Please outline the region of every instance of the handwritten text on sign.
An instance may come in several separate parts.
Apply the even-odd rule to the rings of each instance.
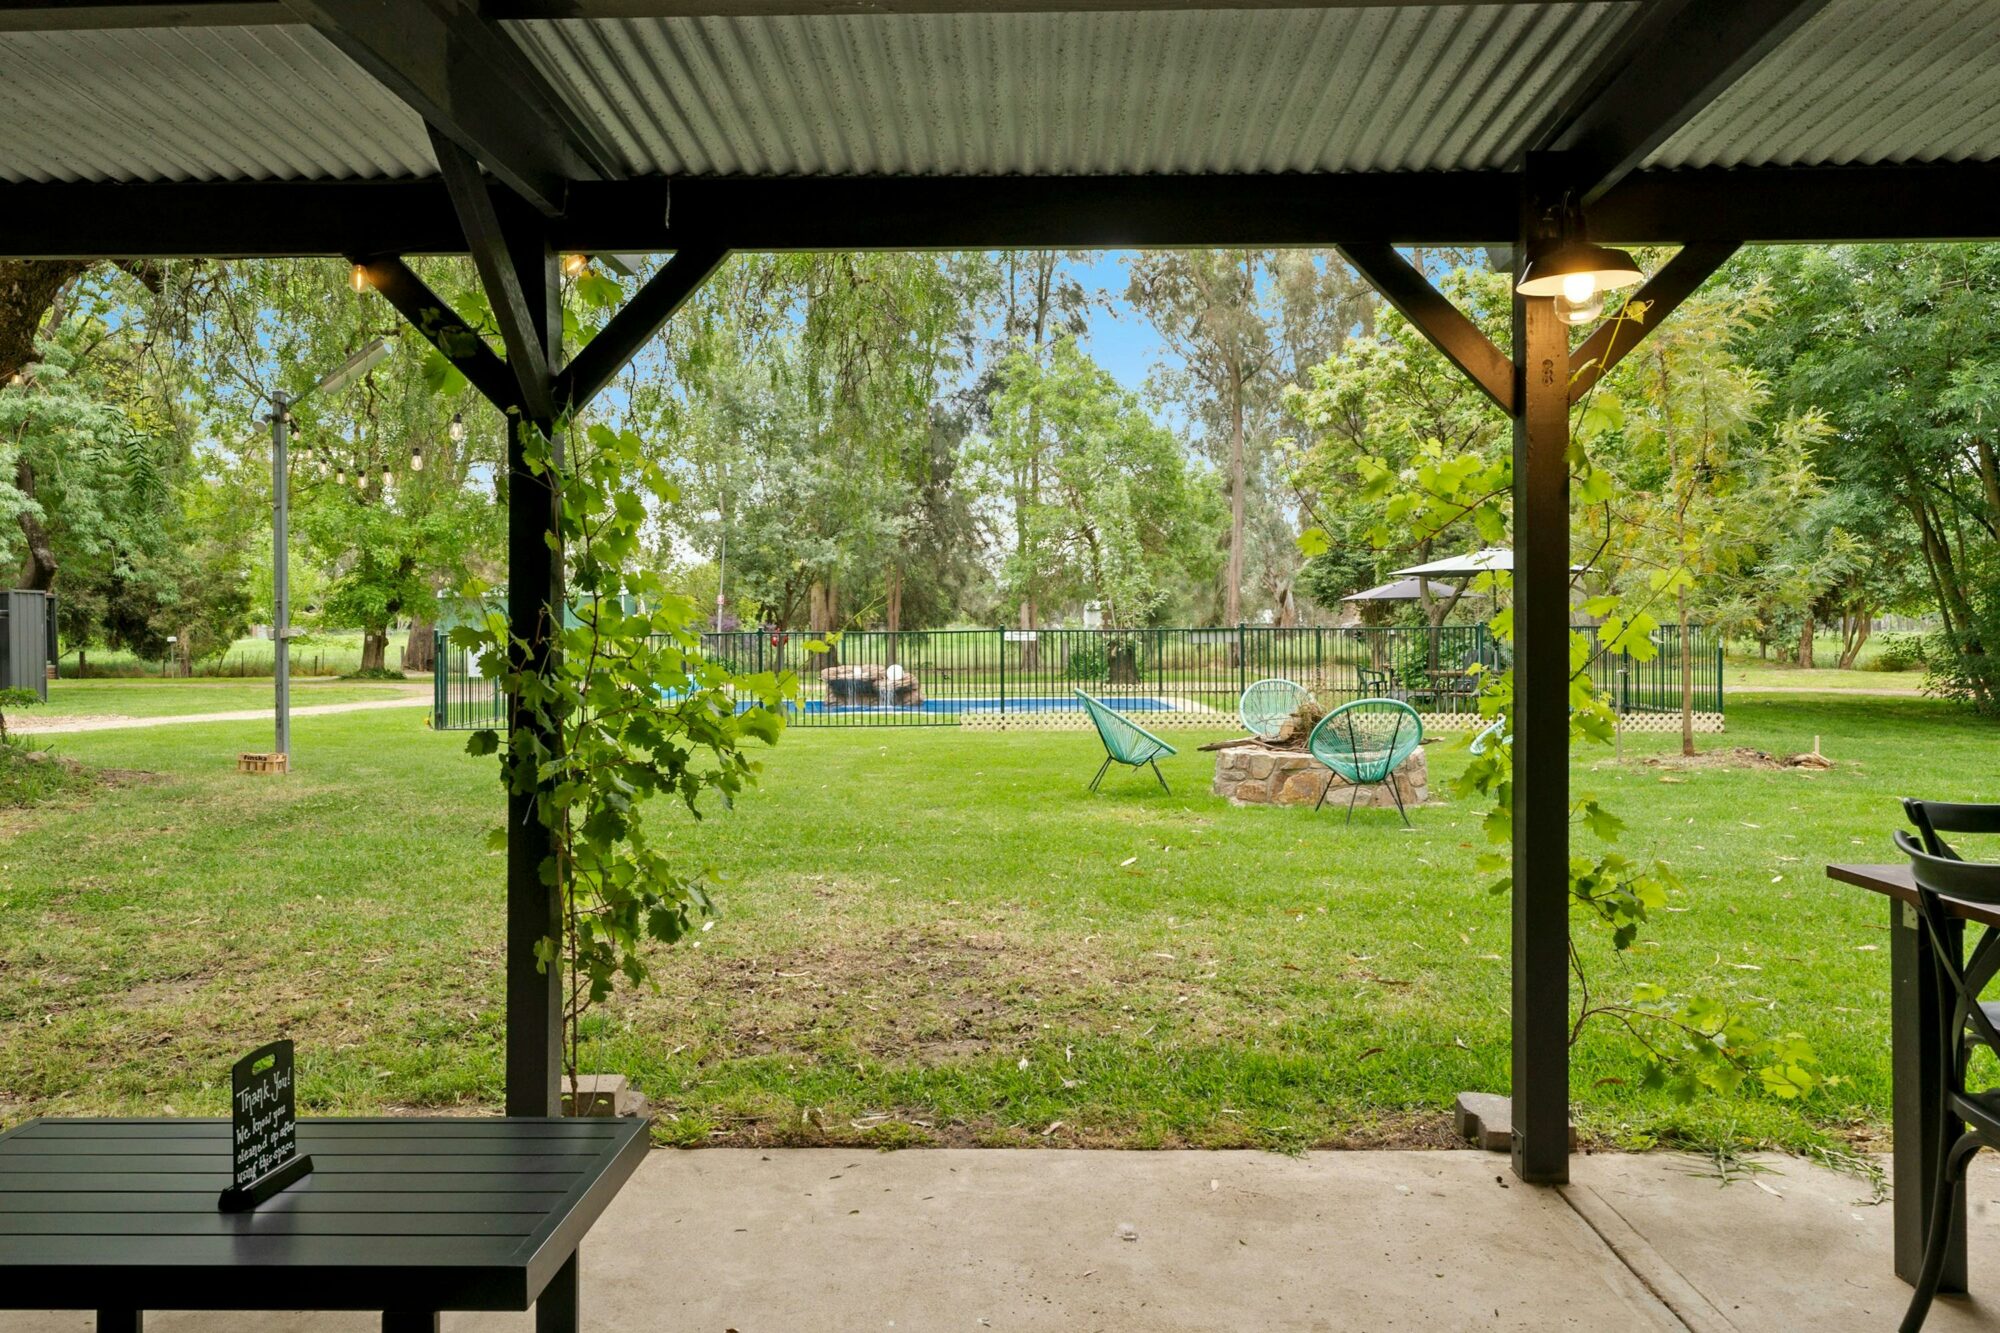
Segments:
[[[232,1079],[233,1173],[236,1186],[243,1189],[293,1159],[297,1152],[293,1043],[282,1039],[257,1050],[235,1064]]]

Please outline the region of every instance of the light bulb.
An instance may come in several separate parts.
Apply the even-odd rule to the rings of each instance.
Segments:
[[[419,448],[413,445],[411,452],[409,470],[413,473],[421,472],[423,467],[423,459]]]
[[[381,475],[382,487],[386,490],[394,485],[394,472],[386,465],[382,468]]]
[[[1561,296],[1574,306],[1582,306],[1598,293],[1597,276],[1591,272],[1570,273],[1563,276]]]
[[[1554,310],[1557,318],[1566,324],[1579,325],[1590,323],[1602,315],[1604,308],[1604,296],[1602,292],[1596,292],[1583,302],[1573,302],[1563,295],[1554,299]]]
[[[367,266],[356,262],[351,269],[349,283],[353,291],[358,294],[365,292],[370,284]]]
[[[457,443],[462,442],[465,438],[467,429],[461,413],[454,413],[448,427],[448,435],[452,442]]]
[[[346,473],[344,465],[336,465],[334,476],[337,485],[344,485],[346,481]]]
[[[589,256],[578,253],[571,253],[563,256],[561,263],[561,268],[564,275],[573,278],[581,276],[589,267]]]

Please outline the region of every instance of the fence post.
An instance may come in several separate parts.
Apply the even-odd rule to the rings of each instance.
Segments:
[[[1247,687],[1247,658],[1246,623],[1239,620],[1237,641],[1238,651],[1239,680],[1238,693],[1239,698]]]
[[[996,639],[998,670],[998,685],[999,713],[1003,718],[1006,713],[1005,643],[1005,627],[996,628]]]

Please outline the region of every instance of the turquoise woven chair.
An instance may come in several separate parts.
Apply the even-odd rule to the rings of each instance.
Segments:
[[[1284,678],[1267,678],[1254,683],[1244,690],[1239,703],[1239,715],[1245,727],[1254,735],[1268,739],[1276,737],[1285,723],[1308,697],[1306,689]]]
[[[1116,762],[1136,769],[1151,766],[1163,789],[1171,793],[1157,765],[1157,757],[1174,755],[1178,752],[1167,743],[1080,689],[1072,691],[1084,705],[1106,750],[1106,759],[1088,787],[1094,793],[1112,763]]]
[[[1364,699],[1340,706],[1320,721],[1308,738],[1308,751],[1331,770],[1315,809],[1322,807],[1336,774],[1352,784],[1347,820],[1349,824],[1361,785],[1387,785],[1406,827],[1412,827],[1398,788],[1390,776],[1422,743],[1422,725],[1418,713],[1406,703],[1385,699]]]

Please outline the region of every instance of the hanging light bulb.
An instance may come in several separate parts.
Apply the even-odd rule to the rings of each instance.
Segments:
[[[360,263],[354,263],[351,269],[349,279],[349,285],[356,294],[364,293],[370,285],[370,280],[367,265]]]
[[[464,441],[467,429],[463,418],[462,413],[455,412],[448,426],[448,435],[453,443],[460,443]]]
[[[1644,277],[1630,253],[1589,242],[1581,210],[1572,197],[1565,197],[1557,220],[1554,242],[1532,253],[1515,290],[1524,296],[1561,298],[1580,309],[1604,292],[1637,284]]]
[[[1603,314],[1605,301],[1603,293],[1595,291],[1582,301],[1574,301],[1566,295],[1559,295],[1554,300],[1554,310],[1558,319],[1568,325],[1584,325],[1597,319]]]
[[[413,473],[420,473],[423,468],[423,458],[419,447],[413,444],[410,455],[409,470]]]
[[[561,269],[564,275],[573,279],[579,277],[588,270],[590,262],[589,256],[581,253],[570,253],[563,256],[561,262]]]
[[[344,464],[336,464],[334,475],[335,482],[339,485],[345,485],[346,481],[346,472]]]
[[[381,470],[381,485],[385,492],[394,485],[394,474],[391,468],[385,464]]]

